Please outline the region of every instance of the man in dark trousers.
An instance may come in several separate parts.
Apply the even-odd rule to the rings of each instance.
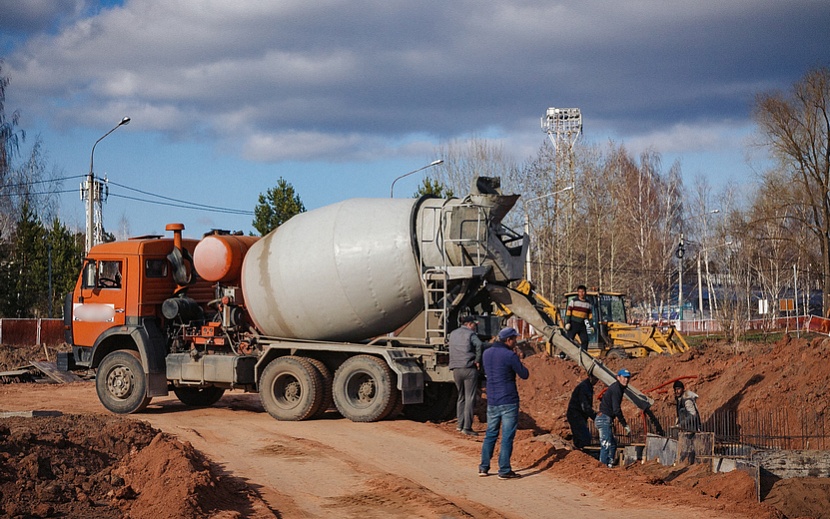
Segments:
[[[598,380],[593,374],[589,374],[589,376],[578,384],[573,391],[568,406],[566,416],[572,432],[574,446],[578,449],[581,449],[591,444],[591,438],[590,431],[588,427],[588,419],[595,419],[596,413],[593,408],[593,403],[594,387]]]
[[[617,441],[613,433],[613,422],[615,418],[623,425],[626,434],[630,434],[631,430],[626,421],[621,410],[621,404],[625,389],[628,385],[631,375],[628,369],[620,369],[616,376],[616,381],[608,387],[601,400],[598,413],[595,419],[595,425],[599,433],[600,447],[600,462],[610,468],[613,467],[617,446]]]
[[[498,474],[499,479],[514,479],[522,476],[513,471],[510,463],[514,439],[518,424],[519,398],[516,382],[516,376],[526,380],[529,375],[528,369],[524,366],[516,352],[518,333],[514,328],[505,328],[498,333],[498,340],[483,353],[483,361],[487,383],[486,389],[487,401],[487,428],[482,447],[481,460],[479,467],[479,476],[488,476],[496,441],[501,428],[501,441],[498,462],[499,467]]]
[[[690,390],[686,390],[683,382],[677,379],[673,385],[674,393],[676,400],[677,426],[681,431],[694,433],[701,431],[700,421],[700,417],[696,402],[698,395]]]
[[[449,367],[452,372],[458,393],[457,404],[457,430],[469,436],[475,436],[479,434],[472,429],[475,402],[478,388],[478,371],[481,365],[483,343],[476,334],[477,320],[472,316],[465,316],[460,319],[461,326],[450,333],[448,338],[449,356]]]
[[[591,303],[587,301],[586,296],[587,288],[583,285],[577,286],[577,296],[571,299],[568,303],[565,314],[564,325],[568,337],[572,342],[578,334],[580,341],[580,348],[584,350],[588,349],[589,334],[588,330],[592,316],[592,307]]]

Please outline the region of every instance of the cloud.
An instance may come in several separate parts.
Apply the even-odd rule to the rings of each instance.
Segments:
[[[491,128],[514,129],[541,115],[548,106],[580,106],[589,134],[629,136],[671,146],[703,146],[724,141],[707,128],[745,123],[755,91],[789,85],[811,66],[825,64],[830,14],[824,1],[800,0],[784,3],[773,0],[722,2],[712,0],[683,4],[646,0],[632,2],[513,0],[491,3],[463,0],[457,2],[340,0],[261,2],[135,0],[79,18],[80,0],[61,10],[47,11],[52,2],[6,2],[5,13],[21,27],[43,32],[10,53],[8,72],[14,79],[16,99],[37,113],[58,113],[63,125],[107,123],[127,112],[147,130],[156,130],[178,138],[196,133],[219,140],[223,147],[237,147],[246,159],[270,162],[316,157],[353,157],[394,152],[414,134],[421,140],[439,140]],[[44,18],[62,22],[54,34],[37,23],[39,8]]]

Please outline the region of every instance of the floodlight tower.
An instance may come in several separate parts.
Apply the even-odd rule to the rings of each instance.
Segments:
[[[555,174],[558,181],[564,180],[564,184],[575,186],[575,177],[573,147],[582,132],[583,124],[580,108],[559,108],[549,107],[541,121],[541,130],[547,134],[553,145],[555,153]],[[573,267],[574,252],[572,242],[575,218],[575,189],[567,193],[565,221],[566,225],[565,235],[566,249],[566,262],[565,271],[568,289],[572,289],[574,284]]]

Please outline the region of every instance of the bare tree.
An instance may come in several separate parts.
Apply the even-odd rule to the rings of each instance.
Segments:
[[[830,101],[830,69],[825,67],[810,71],[800,80],[794,84],[788,93],[776,92],[762,93],[757,96],[753,114],[765,143],[774,157],[779,161],[782,172],[795,189],[792,203],[800,207],[794,209],[793,214],[799,214],[820,248],[824,311],[830,308],[830,113],[827,106]]]

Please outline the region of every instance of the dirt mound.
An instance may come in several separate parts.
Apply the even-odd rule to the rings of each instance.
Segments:
[[[66,415],[61,417],[8,418],[0,420],[0,517],[51,517],[55,516],[97,518],[177,518],[273,516],[244,485],[232,479],[216,475],[207,462],[189,444],[182,444],[144,423],[111,416]]]

